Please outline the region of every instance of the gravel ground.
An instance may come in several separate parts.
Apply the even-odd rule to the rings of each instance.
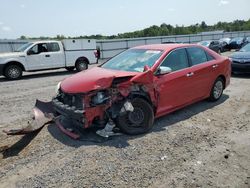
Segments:
[[[250,75],[238,75],[232,78],[230,86],[225,90],[221,99],[215,103],[204,101],[195,104],[165,116],[155,121],[153,130],[146,135],[134,136],[123,135],[114,137],[107,141],[100,143],[85,141],[76,141],[69,138],[59,131],[55,125],[51,124],[43,128],[39,133],[23,136],[7,136],[1,131],[7,127],[21,127],[26,125],[31,113],[32,108],[37,98],[48,102],[54,94],[54,90],[57,83],[64,78],[72,74],[63,70],[31,74],[27,72],[23,79],[18,81],[7,81],[0,76],[0,112],[0,187],[165,187],[250,187]]]

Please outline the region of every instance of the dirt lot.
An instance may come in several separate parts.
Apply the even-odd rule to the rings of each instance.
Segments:
[[[17,81],[7,81],[0,76],[0,141],[0,187],[135,187],[246,187],[250,187],[250,75],[239,75],[231,79],[231,84],[224,92],[222,99],[215,103],[203,101],[156,120],[153,130],[149,134],[138,136],[129,136],[125,135],[114,137],[106,142],[98,143],[87,141],[78,141],[72,140],[59,131],[55,125],[51,124],[43,128],[39,133],[25,136],[7,136],[1,131],[7,127],[14,127],[25,126],[30,116],[36,98],[49,101],[54,94],[55,87],[58,82],[71,74],[63,70],[25,75],[24,79]]]

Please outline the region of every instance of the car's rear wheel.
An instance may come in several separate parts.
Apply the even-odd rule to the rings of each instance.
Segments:
[[[76,70],[79,71],[85,70],[88,69],[88,62],[84,59],[79,59],[78,61],[77,59],[76,66]]]
[[[131,103],[133,107],[133,111],[120,112],[120,113],[116,119],[117,126],[121,129],[121,131],[127,134],[133,135],[142,134],[147,132],[152,128],[154,120],[154,113],[152,107],[148,102],[143,99],[139,98],[136,98],[132,99]]]
[[[8,65],[5,69],[4,72],[4,76],[9,79],[13,80],[18,79],[22,77],[22,68],[20,66],[13,64],[12,65]]]
[[[211,90],[209,100],[212,101],[216,101],[220,99],[223,93],[224,87],[224,82],[222,78],[220,77],[216,79]]]

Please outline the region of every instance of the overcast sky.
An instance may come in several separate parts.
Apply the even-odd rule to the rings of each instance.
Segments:
[[[17,38],[23,35],[31,37],[48,36],[56,36],[58,33],[66,36],[75,36],[96,34],[109,35],[138,30],[143,29],[152,25],[159,25],[163,23],[174,25],[189,25],[205,21],[208,25],[216,23],[219,21],[232,21],[238,19],[242,19],[246,20],[250,19],[250,0],[70,0],[0,0],[0,40],[5,38],[12,39]]]

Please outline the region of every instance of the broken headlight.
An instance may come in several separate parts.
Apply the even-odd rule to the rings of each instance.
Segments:
[[[95,106],[95,105],[99,105],[104,103],[110,98],[107,94],[107,92],[103,91],[99,91],[101,92],[97,92],[96,95],[94,95],[91,99],[91,104]]]

